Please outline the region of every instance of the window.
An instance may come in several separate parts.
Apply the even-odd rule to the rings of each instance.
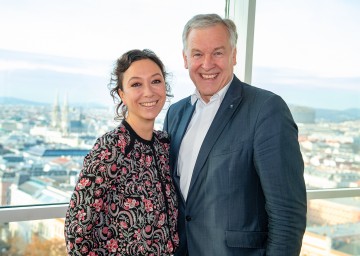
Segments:
[[[175,97],[172,103],[194,91],[183,64],[181,54],[181,33],[183,25],[193,14],[214,12],[223,16],[225,2],[219,1],[148,1],[144,0],[91,2],[66,0],[57,5],[45,0],[1,1],[0,16],[1,28],[0,59],[0,204],[7,222],[0,223],[0,253],[7,252],[15,239],[20,247],[12,246],[15,250],[34,250],[42,239],[49,242],[45,247],[59,245],[58,250],[63,251],[63,244],[55,239],[62,239],[63,216],[68,198],[72,192],[83,158],[96,137],[114,126],[112,102],[106,87],[113,63],[124,51],[135,48],[150,48],[160,56],[173,76],[171,83]],[[357,255],[359,239],[359,194],[346,198],[340,198],[349,194],[343,187],[359,187],[359,150],[360,146],[359,125],[360,92],[356,85],[359,81],[359,45],[360,37],[357,28],[360,3],[349,0],[287,1],[283,0],[271,1],[258,0],[256,7],[254,62],[252,84],[278,93],[288,103],[299,126],[301,147],[306,165],[306,177],[308,188],[312,188],[308,204],[308,226],[303,242],[302,255]],[[7,205],[31,204],[30,207],[15,207]],[[246,4],[247,0],[234,0],[234,4]],[[50,206],[33,206],[51,202]],[[68,132],[63,134],[64,122]],[[330,191],[322,188],[337,188]],[[56,227],[49,231],[48,226]],[[158,126],[162,123],[160,116]]]
[[[8,0],[0,3],[0,32],[0,208],[11,211],[4,214],[8,216],[25,216],[32,221],[13,221],[0,223],[0,254],[24,253],[51,249],[53,255],[65,255],[63,236],[64,219],[52,219],[51,212],[58,216],[65,216],[64,207],[58,208],[59,203],[68,203],[80,170],[84,156],[92,146],[96,138],[116,125],[113,121],[113,103],[107,87],[114,62],[125,51],[136,48],[153,50],[163,61],[168,72],[172,74],[170,81],[174,95],[173,102],[178,100],[193,90],[193,86],[183,66],[181,33],[186,21],[197,13],[217,13],[222,15],[225,7],[223,1],[156,1],[139,0],[125,1],[112,0],[100,1],[75,1],[65,0],[57,3],[44,0],[28,0],[14,1]],[[54,204],[45,210],[36,211],[36,204]],[[162,126],[162,120],[160,115],[157,126]],[[12,207],[20,205],[31,205],[31,207]]]
[[[193,86],[183,65],[181,36],[183,27],[188,19],[198,13],[218,13],[222,15],[225,7],[223,1],[148,1],[144,0],[126,1],[63,1],[57,4],[44,0],[24,1],[1,1],[0,22],[5,25],[0,28],[1,37],[0,46],[0,106],[0,205],[38,204],[67,202],[73,190],[84,157],[91,148],[96,138],[115,126],[113,103],[107,87],[115,60],[125,51],[136,48],[153,50],[162,60],[171,74],[170,81],[174,95],[173,102],[189,94]],[[162,126],[161,115],[156,125]]]
[[[305,163],[305,177],[308,188],[313,189],[352,187],[359,187],[360,175],[360,94],[359,86],[360,54],[359,46],[360,40],[359,33],[355,33],[357,26],[360,22],[360,18],[357,14],[360,10],[360,4],[356,1],[261,1],[257,1],[254,43],[253,80],[253,85],[267,89],[276,93],[283,97],[288,104],[299,127],[299,140]]]
[[[327,197],[316,199],[308,198],[307,227],[304,237],[301,255],[358,255],[360,235],[359,228],[359,197],[342,198],[334,194],[352,188],[358,188],[360,184],[360,92],[359,88],[360,52],[359,48],[360,36],[355,32],[360,20],[358,14],[360,10],[360,2],[350,0],[314,1],[307,0],[293,1],[280,0],[274,1],[257,0],[256,11],[252,84],[279,94],[288,104],[299,129],[299,140],[305,164],[305,179],[307,188],[327,195]]]

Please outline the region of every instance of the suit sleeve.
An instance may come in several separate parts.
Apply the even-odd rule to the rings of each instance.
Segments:
[[[295,256],[299,255],[302,243],[302,239],[306,226],[306,213],[307,207],[306,194],[306,190],[303,173],[304,171],[304,165],[298,141],[298,129],[285,102],[278,95],[273,95],[264,102],[259,112],[255,128],[254,145],[254,160],[256,169],[259,175],[266,202],[266,208],[269,220],[269,231],[266,255],[287,256]]]
[[[166,131],[169,135],[169,129],[168,131],[169,127],[169,120],[168,122],[169,117],[169,113],[171,110],[170,111],[171,107],[172,106],[170,106],[166,114],[163,125],[163,131]]]

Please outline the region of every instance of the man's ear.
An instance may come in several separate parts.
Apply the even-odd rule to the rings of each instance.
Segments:
[[[187,55],[186,54],[184,50],[183,49],[182,56],[183,54],[184,66],[187,70],[188,68]]]
[[[233,59],[233,65],[235,66],[237,63],[237,49],[236,46],[233,50],[233,57],[232,55]]]

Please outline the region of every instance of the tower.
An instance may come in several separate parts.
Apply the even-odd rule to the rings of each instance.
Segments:
[[[67,93],[64,98],[64,104],[62,109],[61,122],[61,128],[64,135],[68,134],[69,130],[69,113],[68,98]]]
[[[61,123],[60,122],[60,113],[59,98],[58,93],[57,93],[53,107],[52,116],[52,121],[51,126],[54,128],[60,128]]]

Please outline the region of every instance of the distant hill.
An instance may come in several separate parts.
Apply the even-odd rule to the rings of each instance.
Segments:
[[[313,118],[315,122],[323,121],[324,122],[340,122],[358,120],[360,119],[360,109],[356,108],[341,110],[324,109],[320,108],[314,108],[302,106],[290,105],[290,109],[295,119],[299,118],[299,113],[301,113],[304,119],[304,115],[315,115],[310,118]],[[52,103],[47,103],[39,102],[28,100],[12,97],[0,97],[0,105],[23,105],[48,106]],[[72,103],[71,106],[79,107],[96,108],[106,108],[109,106],[95,102],[90,102],[84,103],[79,102],[75,103]]]
[[[48,106],[53,104],[51,103],[47,103],[34,101],[28,100],[12,97],[0,97],[0,105],[15,105],[42,106]],[[94,102],[90,102],[82,103],[79,102],[71,104],[71,106],[80,107],[84,107],[103,108],[107,108],[107,106],[99,103]]]
[[[17,98],[13,97],[0,97],[0,104],[5,105],[37,105],[35,106],[49,105],[49,103],[45,103],[33,101],[22,99]]]
[[[288,105],[296,122],[304,123],[327,122],[340,122],[349,121],[360,120],[360,108],[353,108],[342,110],[338,110],[318,108],[313,108],[304,106],[292,105]]]
[[[360,118],[360,109],[352,108],[351,109],[339,110],[319,109],[315,109],[316,117],[316,121],[338,122],[348,121],[359,120]]]

